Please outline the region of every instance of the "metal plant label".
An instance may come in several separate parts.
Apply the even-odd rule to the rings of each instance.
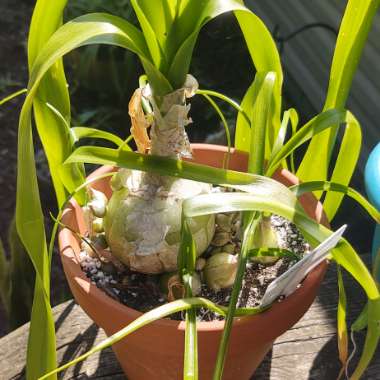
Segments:
[[[306,275],[326,258],[331,250],[337,245],[343,234],[347,226],[348,225],[343,225],[312,251],[290,268],[284,273],[270,284],[266,290],[261,302],[261,306],[268,306],[281,296],[287,296],[294,292],[300,283],[305,277]]]

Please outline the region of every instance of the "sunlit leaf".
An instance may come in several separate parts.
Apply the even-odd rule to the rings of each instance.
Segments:
[[[348,196],[354,200],[363,207],[374,220],[378,223],[380,223],[380,212],[365,199],[360,193],[353,189],[345,185],[339,183],[335,183],[327,181],[314,181],[310,182],[306,182],[289,188],[298,196],[308,192],[321,191],[326,191],[330,193],[340,193]]]
[[[271,128],[272,124],[274,108],[272,103],[275,89],[276,73],[272,72],[267,73],[257,74],[259,78],[260,86],[256,95],[253,107],[252,108],[250,138],[250,143],[248,165],[248,171],[252,173],[262,175],[264,172],[264,159],[269,157],[271,146],[274,143],[271,140],[273,129]]]
[[[329,85],[324,107],[324,111],[334,108],[344,108],[348,97],[352,82],[354,76],[375,14],[380,4],[379,0],[364,0],[359,2],[355,0],[349,0],[347,4],[340,28],[337,40],[330,74]],[[335,144],[337,132],[337,126],[333,124],[334,127],[318,136],[314,137],[305,155],[297,172],[297,176],[303,181],[326,180],[327,178],[333,148]],[[345,176],[344,183],[348,184],[351,178],[352,172],[351,168],[346,172],[341,174],[341,177]],[[329,212],[332,217],[335,213],[333,207]],[[356,147],[352,144],[351,148]]]
[[[337,272],[338,276],[338,283],[339,297],[337,313],[337,324],[338,340],[338,344],[339,358],[342,364],[342,368],[338,377],[338,380],[344,375],[347,361],[348,357],[348,339],[346,319],[347,300],[346,297],[341,269],[338,264]]]
[[[152,322],[178,312],[186,310],[195,307],[205,307],[221,315],[225,315],[226,311],[226,308],[218,306],[209,300],[202,298],[192,298],[188,299],[180,299],[156,308],[142,315],[127,326],[103,341],[84,354],[76,358],[72,361],[39,378],[39,380],[47,379],[51,374],[59,372],[85,359],[94,353],[101,351],[103,349],[108,347],[126,337],[135,331]],[[251,315],[262,311],[258,308],[254,308],[250,310]]]
[[[124,141],[119,137],[109,132],[103,131],[95,128],[85,127],[76,127],[72,128],[72,130],[73,135],[74,133],[75,138],[79,140],[85,138],[93,138],[106,140],[111,142],[118,146],[118,147],[124,144]]]
[[[0,106],[13,99],[18,96],[23,94],[27,92],[27,89],[22,89],[15,92],[0,100]]]

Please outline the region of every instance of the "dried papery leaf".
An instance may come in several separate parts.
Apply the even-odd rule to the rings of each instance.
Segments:
[[[147,131],[148,127],[149,129],[150,124],[145,116],[142,106],[142,89],[138,88],[133,94],[129,103],[129,113],[131,120],[132,126],[130,130],[133,137],[135,141],[137,146],[138,152],[145,153],[150,147],[150,140]]]
[[[165,156],[170,156],[178,158],[183,157],[190,158],[192,157],[190,145],[185,129],[186,126],[192,122],[191,118],[187,117],[191,106],[186,104],[186,98],[192,97],[196,92],[198,88],[198,83],[194,77],[188,75],[182,88],[180,88],[160,98],[160,105],[158,106],[152,95],[149,100],[153,106],[154,112],[154,124],[151,131],[152,147],[151,152],[156,155]]]

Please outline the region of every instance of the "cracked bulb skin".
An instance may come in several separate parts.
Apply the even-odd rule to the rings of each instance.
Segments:
[[[114,179],[113,183],[118,183],[119,188],[115,188],[112,196],[108,204],[107,212],[104,218],[104,227],[107,241],[114,256],[134,271],[151,274],[176,271],[180,237],[182,204],[185,199],[210,192],[212,187],[208,184],[182,179],[175,179],[168,177],[160,177],[136,171],[127,171],[123,169],[115,175],[120,177]],[[215,222],[213,215],[193,218],[190,223],[190,229],[194,237],[198,256],[206,250],[214,234]],[[121,184],[121,177],[126,182]]]
[[[109,202],[104,220],[104,228],[107,241],[114,256],[134,271],[149,274],[155,274],[177,270],[177,258],[181,239],[180,237],[182,204],[185,199],[211,192],[211,185],[184,179],[161,176],[150,173],[120,169],[112,181],[113,194]],[[150,154],[178,159],[193,157],[185,128],[192,120],[187,116],[191,106],[186,103],[186,99],[192,97],[198,87],[198,82],[188,74],[183,87],[160,98],[158,105],[148,85],[141,89],[136,90],[129,104],[129,112],[132,122],[131,132],[141,154],[148,150]],[[215,220],[213,214],[192,219],[190,229],[194,239],[198,256],[206,250],[214,234]],[[143,98],[151,104],[153,112],[148,116],[144,114],[141,104]],[[150,138],[147,133],[147,129],[151,125]]]

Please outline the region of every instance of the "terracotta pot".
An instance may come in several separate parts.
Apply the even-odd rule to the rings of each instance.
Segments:
[[[304,314],[312,304],[324,275],[327,265],[325,261],[312,271],[297,290],[283,301],[275,304],[267,311],[255,316],[236,318],[234,322],[224,374],[224,379],[249,379],[272,346],[275,339],[294,325]],[[185,323],[164,319],[144,327],[116,344],[113,348],[123,369],[130,380],[144,379],[182,379]],[[80,250],[78,240],[67,228],[59,232],[59,244],[64,269],[72,292],[76,300],[97,325],[103,328],[108,336],[113,334],[141,315],[141,313],[117,302],[93,285],[81,270],[77,257]],[[223,321],[198,323],[199,360],[200,380],[211,379],[220,338],[224,323]],[[193,149],[195,161],[215,167],[220,167],[226,152],[226,147],[198,144],[194,144]],[[85,231],[83,217],[80,207],[73,200],[70,206],[65,210],[63,222],[76,230]],[[301,203],[310,217],[326,223],[321,206],[312,195],[306,194],[301,199]],[[245,171],[247,166],[247,155],[234,150],[230,162],[230,169]],[[280,170],[274,177],[288,186],[298,183],[297,177],[285,170]],[[103,179],[94,184],[94,188],[100,189],[110,196],[109,179]],[[114,170],[110,167],[101,167],[90,176],[94,176]]]

